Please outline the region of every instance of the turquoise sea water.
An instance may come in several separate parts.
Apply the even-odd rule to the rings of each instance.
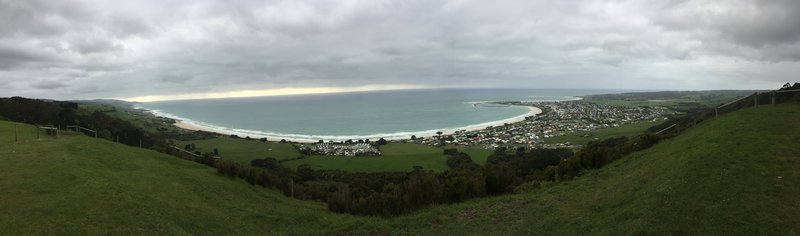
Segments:
[[[141,103],[138,107],[154,111],[157,115],[161,115],[182,120],[190,124],[227,134],[236,134],[241,136],[283,138],[294,140],[336,140],[366,138],[385,138],[389,139],[408,138],[413,134],[419,136],[429,136],[437,131],[450,132],[470,127],[474,128],[500,124],[510,119],[522,117],[531,112],[527,107],[502,107],[474,106],[475,102],[496,101],[528,101],[571,100],[582,95],[624,92],[619,90],[518,89],[449,89],[447,90],[412,90],[306,95],[277,96],[244,98],[188,100]]]

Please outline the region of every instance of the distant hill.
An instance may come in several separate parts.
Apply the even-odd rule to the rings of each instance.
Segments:
[[[800,231],[800,171],[800,146],[800,102],[740,110],[702,123],[672,139],[663,141],[651,148],[625,157],[601,169],[587,172],[582,176],[570,181],[529,186],[514,194],[470,200],[460,204],[428,207],[414,213],[394,218],[359,217],[329,213],[324,204],[290,199],[273,190],[249,185],[242,181],[219,176],[212,168],[152,151],[120,145],[105,140],[73,135],[35,140],[34,127],[17,124],[22,141],[13,143],[13,123],[0,121],[0,224],[5,234],[259,234],[469,234],[557,234],[561,235],[622,234],[778,234],[793,235]]]
[[[130,102],[121,100],[109,99],[95,99],[91,100],[75,100],[70,102],[73,102],[85,104],[102,104],[125,108],[131,108],[138,102]]]

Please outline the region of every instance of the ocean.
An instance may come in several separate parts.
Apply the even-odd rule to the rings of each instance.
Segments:
[[[478,103],[489,101],[553,101],[574,100],[583,95],[628,92],[619,90],[533,89],[443,89],[439,90],[408,90],[302,95],[166,101],[141,103],[136,107],[149,110],[158,115],[180,120],[189,125],[216,132],[256,138],[263,137],[301,141],[361,139],[406,139],[413,135],[420,137],[434,135],[438,131],[449,133],[465,129],[475,129],[517,121],[536,113],[536,109],[516,106],[483,106]]]

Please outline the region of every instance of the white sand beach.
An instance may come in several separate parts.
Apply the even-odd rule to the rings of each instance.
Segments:
[[[232,129],[208,126],[200,124],[167,114],[156,111],[149,111],[154,115],[167,117],[176,120],[175,126],[186,130],[210,132],[225,135],[236,135],[241,137],[260,138],[266,138],[270,140],[278,140],[285,139],[288,141],[303,143],[312,143],[321,140],[333,140],[338,141],[350,139],[371,139],[376,140],[382,138],[389,140],[399,140],[408,139],[413,135],[420,137],[427,137],[436,135],[436,132],[440,131],[445,135],[449,135],[461,130],[474,131],[485,129],[489,127],[498,126],[524,121],[528,117],[537,115],[542,113],[541,108],[529,106],[523,106],[530,110],[526,113],[521,115],[506,119],[455,128],[445,128],[438,130],[417,131],[392,133],[388,134],[378,134],[358,136],[335,136],[313,135],[294,135],[290,134],[282,135],[280,134],[272,135],[246,130]]]

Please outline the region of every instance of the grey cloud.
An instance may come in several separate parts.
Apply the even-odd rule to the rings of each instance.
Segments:
[[[37,91],[50,88],[46,95],[71,98],[121,97],[297,87],[409,84],[436,87],[566,87],[711,89],[726,85],[771,87],[771,77],[778,83],[796,72],[800,58],[800,31],[794,29],[800,22],[800,2],[787,0],[773,1],[635,1],[631,0],[527,1],[412,0],[340,1],[309,0],[237,1],[82,1],[0,1],[0,81],[18,87],[28,95],[37,96]],[[0,91],[0,96],[15,95],[8,91]]]
[[[67,86],[66,84],[56,81],[43,81],[32,84],[32,87],[37,89],[48,90],[60,88]]]
[[[165,74],[161,76],[160,77],[160,81],[172,83],[175,83],[182,84],[195,78],[195,76],[190,74],[182,73],[173,73],[169,74]]]
[[[42,36],[60,34],[69,29],[70,23],[79,20],[83,20],[87,16],[91,15],[81,2],[65,1],[43,1],[39,0],[21,1],[4,0],[0,2],[0,14],[4,20],[0,22],[0,32],[5,36],[22,34],[25,35]]]
[[[22,48],[12,47],[9,45],[0,45],[0,70],[4,70],[12,69],[16,67],[21,66],[25,64],[39,62],[51,62],[55,59],[41,53],[27,50]]]
[[[783,59],[800,60],[796,54],[787,54],[774,48],[789,49],[796,52],[796,47],[800,41],[800,31],[798,27],[800,23],[800,1],[790,0],[760,1],[741,1],[674,1],[667,5],[660,7],[653,18],[653,23],[666,29],[688,32],[695,35],[698,40],[702,40],[710,44],[728,41],[737,45],[763,51],[759,58],[768,60]]]
[[[107,40],[86,38],[82,38],[73,41],[69,44],[71,49],[78,52],[82,54],[98,53],[103,52],[120,50],[119,46]]]

